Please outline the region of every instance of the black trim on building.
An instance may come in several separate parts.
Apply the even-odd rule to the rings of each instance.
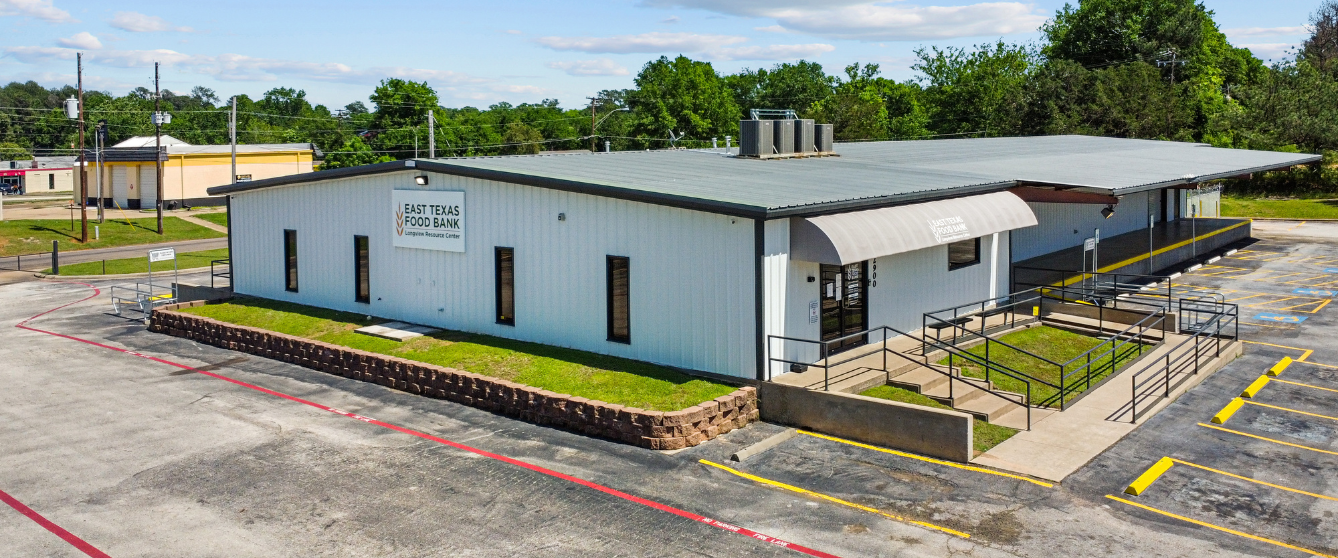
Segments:
[[[756,380],[761,381],[767,380],[766,360],[766,337],[764,329],[764,318],[765,300],[764,295],[765,219],[754,219],[754,234],[755,256],[754,260],[755,318]]]
[[[284,250],[284,280],[285,290],[291,292],[299,292],[298,283],[298,260],[297,231],[290,229],[283,229],[284,236],[283,240]]]
[[[364,303],[370,303],[371,299],[370,292],[370,245],[368,236],[354,235],[355,288],[355,302]]]
[[[606,256],[607,316],[607,341],[631,344],[630,334],[631,322],[630,311],[630,257],[614,256]]]
[[[515,299],[514,248],[508,247],[495,247],[494,255],[495,271],[495,304],[496,324],[515,326]]]

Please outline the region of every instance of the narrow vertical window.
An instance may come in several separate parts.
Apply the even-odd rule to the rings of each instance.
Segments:
[[[623,343],[630,343],[630,261],[628,257],[607,256],[608,340]]]
[[[55,186],[55,177],[54,173],[48,175],[49,181],[49,190],[54,190]]]
[[[354,236],[355,258],[355,302],[370,303],[370,271],[369,242],[367,236]]]
[[[497,324],[515,326],[514,277],[514,248],[496,247],[495,252],[496,301]]]
[[[293,292],[298,292],[298,274],[297,231],[293,230],[284,230],[284,259],[285,281],[285,290]]]

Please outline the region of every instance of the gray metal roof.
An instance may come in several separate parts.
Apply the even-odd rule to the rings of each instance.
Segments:
[[[753,217],[811,215],[929,200],[1000,190],[1024,183],[1077,187],[1121,195],[1141,190],[1226,177],[1318,161],[1317,155],[1219,149],[1200,144],[1078,136],[1029,137],[837,144],[838,157],[760,160],[729,157],[721,150],[673,150],[519,156],[420,159],[288,176],[208,189],[211,195],[232,194],[263,188],[367,174],[417,169]]]

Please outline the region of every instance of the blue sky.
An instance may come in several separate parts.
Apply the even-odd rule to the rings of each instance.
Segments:
[[[136,86],[152,87],[152,62],[163,63],[162,87],[184,93],[197,84],[215,89],[221,98],[239,92],[255,97],[278,85],[307,90],[309,99],[335,107],[366,98],[379,79],[390,76],[429,82],[440,93],[445,106],[485,106],[500,101],[519,103],[556,97],[564,107],[576,107],[597,90],[632,87],[632,79],[647,59],[680,54],[711,61],[722,74],[804,58],[821,63],[830,74],[853,62],[879,62],[886,77],[908,80],[914,50],[921,46],[969,45],[993,40],[1026,41],[1038,39],[1037,27],[1064,3],[1053,0],[1030,2],[954,0],[636,0],[513,2],[463,2],[408,0],[297,2],[242,0],[223,2],[104,2],[65,0],[0,0],[0,20],[6,29],[0,44],[0,81],[34,80],[48,87],[74,82],[74,52],[85,52],[86,85],[119,94]],[[1276,58],[1306,36],[1304,25],[1319,0],[1205,0],[1234,45],[1250,47],[1262,59]]]

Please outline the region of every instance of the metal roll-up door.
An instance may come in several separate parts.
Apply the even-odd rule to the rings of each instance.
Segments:
[[[151,209],[156,207],[158,195],[157,180],[157,167],[150,165],[140,166],[140,207],[143,209]]]
[[[126,208],[128,204],[129,192],[129,182],[128,178],[127,167],[123,165],[111,165],[112,189],[112,197],[115,204],[121,208]]]

